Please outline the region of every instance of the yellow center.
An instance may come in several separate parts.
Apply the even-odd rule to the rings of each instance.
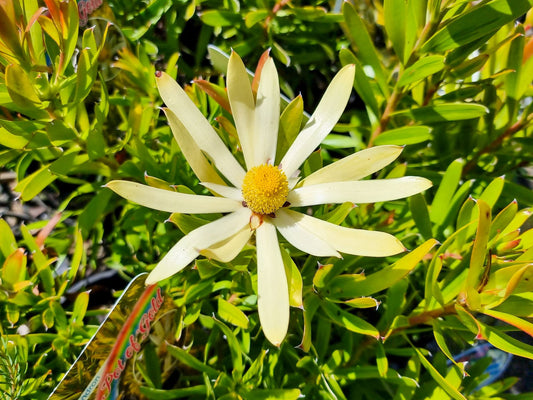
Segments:
[[[242,193],[247,207],[257,214],[270,214],[275,212],[285,204],[289,190],[287,177],[282,170],[274,166],[265,164],[251,168],[245,176],[242,187]]]

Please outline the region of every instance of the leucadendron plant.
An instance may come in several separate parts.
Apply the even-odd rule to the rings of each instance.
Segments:
[[[239,163],[182,88],[167,74],[157,73],[158,89],[166,105],[165,112],[177,142],[202,185],[212,192],[213,196],[185,194],[125,181],[111,181],[106,186],[129,200],[154,209],[174,213],[222,213],[226,215],[187,234],[167,253],[147,278],[147,284],[156,283],[182,270],[201,254],[224,262],[234,259],[254,234],[257,251],[258,311],[265,336],[278,347],[285,338],[289,322],[289,289],[276,231],[296,249],[318,257],[341,257],[340,252],[355,255],[384,257],[406,251],[400,241],[388,233],[347,228],[314,217],[305,212],[295,211],[320,204],[365,203],[389,201],[413,195],[431,187],[431,182],[425,178],[405,177],[382,180],[360,180],[387,165],[398,157],[402,149],[397,146],[379,146],[345,157],[301,179],[299,168],[329,133],[342,114],[352,90],[355,66],[349,65],[340,70],[329,86],[314,112],[292,143],[283,138],[288,147],[278,149],[278,135],[280,115],[280,97],[278,76],[273,60],[265,56],[252,84],[241,58],[234,51],[229,59],[227,75],[227,95],[244,160],[244,166]],[[279,163],[275,163],[277,150],[283,154]]]

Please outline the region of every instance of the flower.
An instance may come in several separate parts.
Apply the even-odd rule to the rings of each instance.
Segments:
[[[226,262],[236,257],[254,232],[256,236],[258,287],[258,313],[265,337],[278,347],[286,335],[289,321],[289,290],[276,230],[295,248],[314,256],[337,257],[342,253],[365,256],[390,256],[406,250],[396,237],[386,233],[342,227],[296,211],[291,208],[343,202],[364,203],[387,201],[410,196],[431,187],[431,182],[421,177],[406,177],[382,180],[360,180],[392,162],[403,150],[397,146],[378,146],[358,152],[333,163],[299,180],[298,169],[337,123],[347,104],[354,81],[355,66],[349,65],[341,69],[333,79],[312,115],[277,165],[273,165],[276,155],[280,108],[280,95],[278,75],[273,61],[269,56],[261,67],[255,96],[242,59],[234,51],[229,58],[227,77],[227,93],[244,158],[246,169],[236,160],[214,129],[178,84],[164,72],[156,74],[159,92],[167,107],[164,111],[180,148],[198,178],[216,196],[183,194],[127,181],[111,181],[106,186],[123,197],[146,207],[173,213],[228,213],[222,217],[190,232],[177,242],[150,273],[146,282],[152,284],[169,277],[183,269],[201,254]],[[226,184],[217,172],[222,174],[231,185]]]

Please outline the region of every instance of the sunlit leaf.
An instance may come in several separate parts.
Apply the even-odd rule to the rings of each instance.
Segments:
[[[528,11],[533,5],[532,0],[494,0],[472,8],[469,12],[461,14],[446,25],[430,38],[422,47],[422,52],[440,52],[455,48],[473,41],[488,34],[492,33],[504,25],[514,20]]]

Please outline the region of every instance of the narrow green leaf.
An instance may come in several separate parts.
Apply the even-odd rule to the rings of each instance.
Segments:
[[[431,37],[423,46],[421,51],[427,53],[438,53],[455,48],[473,41],[488,34],[493,33],[504,25],[513,21],[520,16],[526,13],[533,5],[533,0],[495,0],[472,8],[469,12],[463,13],[448,23]]]
[[[242,328],[247,330],[249,323],[249,321],[247,317],[239,308],[225,300],[219,297],[218,300],[218,313],[221,318],[226,321],[234,325]]]
[[[300,131],[303,118],[303,100],[300,94],[292,100],[283,111],[280,117],[280,121],[276,154],[276,165],[281,160]]]
[[[167,348],[170,354],[181,362],[189,367],[206,374],[212,379],[216,379],[220,373],[215,369],[205,364],[186,351],[179,347],[169,344]]]
[[[380,335],[379,331],[374,326],[362,319],[342,309],[333,303],[326,301],[322,301],[321,306],[332,321],[341,326],[353,332],[373,337],[379,339]]]
[[[439,186],[432,203],[430,213],[430,218],[435,224],[440,225],[442,224],[447,214],[447,211],[460,180],[463,166],[465,162],[461,159],[457,159],[452,162],[445,171],[443,178]]]
[[[112,191],[103,189],[97,192],[92,198],[87,205],[78,218],[78,224],[84,236],[87,237],[90,231],[96,222],[101,219],[104,213],[105,208],[109,206],[111,197],[112,197],[113,193]]]
[[[144,379],[153,386],[157,388],[162,388],[161,363],[155,345],[149,340],[143,347],[142,356],[144,361],[144,365],[138,367],[142,374]]]
[[[7,285],[11,290],[14,285],[26,278],[26,271],[27,257],[23,248],[18,248],[7,257],[2,266],[1,273],[2,283]]]
[[[46,187],[56,180],[57,176],[52,173],[49,168],[49,165],[45,165],[19,182],[18,183],[15,188],[15,191],[20,192],[22,200],[27,201],[31,200],[38,194]]]
[[[76,87],[73,103],[77,104],[85,99],[90,92],[94,84],[97,70],[97,58],[91,56],[91,50],[86,48],[80,52],[78,59],[78,63]]]
[[[242,19],[240,15],[236,13],[230,11],[222,10],[213,10],[215,9],[205,11],[200,14],[200,20],[207,25],[215,27],[220,27],[233,26],[241,23]]]
[[[439,347],[446,357],[462,372],[463,376],[467,375],[464,368],[464,365],[456,362],[452,354],[449,349],[444,337],[443,329],[441,320],[435,318],[432,322],[433,332],[436,342]]]
[[[425,198],[422,194],[417,194],[408,198],[410,210],[416,225],[420,233],[425,240],[429,240],[433,237],[432,228],[427,204]]]
[[[432,300],[434,299],[443,307],[445,302],[442,293],[438,283],[438,278],[440,273],[442,269],[442,257],[435,255],[432,259],[428,268],[426,275],[424,293],[425,291],[424,297],[425,301],[426,309],[432,304]]]
[[[25,148],[29,142],[29,140],[23,136],[15,135],[11,133],[6,129],[0,126],[0,145],[11,149],[15,149],[19,150]]]
[[[268,17],[269,13],[269,10],[265,9],[261,9],[257,10],[250,11],[246,14],[245,19],[245,24],[247,28],[250,28],[256,24],[264,20]]]
[[[389,87],[387,82],[387,78],[385,74],[377,51],[363,21],[359,16],[353,4],[347,1],[343,3],[342,10],[347,28],[347,35],[354,49],[356,49],[356,55],[361,60],[363,65],[369,65],[373,70],[377,81],[382,92],[387,97],[389,93]]]
[[[374,143],[377,145],[404,145],[420,143],[425,141],[431,139],[431,128],[426,126],[409,126],[405,127],[385,131],[377,137]]]
[[[396,54],[402,63],[405,64],[407,60],[409,51],[406,47],[406,36],[407,32],[406,28],[407,18],[407,2],[400,0],[384,0],[383,9],[385,25],[385,29],[390,40],[391,41]]]
[[[378,340],[376,350],[376,362],[380,376],[382,377],[386,377],[388,372],[389,366],[388,360],[386,355],[384,346],[382,342]]]
[[[461,208],[465,200],[470,193],[475,181],[473,179],[465,182],[460,186],[452,197],[451,202],[447,208],[446,213],[444,220],[438,227],[437,233],[441,233],[447,226],[454,224],[457,219],[459,211]]]
[[[82,235],[80,230],[76,228],[75,239],[75,246],[74,251],[71,262],[70,268],[68,273],[68,277],[71,282],[75,279],[77,272],[78,271],[84,254],[84,244]]]
[[[433,378],[446,393],[452,398],[458,400],[468,400],[464,396],[443,377],[437,370],[425,357],[419,349],[413,346],[413,348],[417,354],[422,364]]]
[[[425,78],[440,71],[444,68],[445,64],[444,63],[445,57],[440,55],[431,55],[420,59],[412,65],[405,69],[405,70],[401,75],[397,83],[398,87],[402,87],[408,85],[412,83],[419,82]]]
[[[194,396],[194,398],[207,397],[208,391],[207,387],[204,385],[197,385],[184,388],[174,389],[158,389],[142,386],[139,387],[140,392],[144,395],[151,399],[156,400],[171,400],[183,398],[187,398],[188,399]]]
[[[480,199],[486,202],[490,208],[494,207],[502,192],[505,182],[505,177],[503,176],[495,179],[490,182],[490,183],[481,194]]]
[[[313,294],[305,296],[304,303],[304,309],[303,313],[304,323],[304,331],[302,337],[302,341],[299,346],[304,352],[308,352],[311,347],[312,341],[312,330],[311,332],[312,322],[313,318],[321,303],[319,297]]]
[[[515,355],[533,360],[533,346],[524,343],[502,332],[495,327],[490,327],[478,321],[484,338],[497,348],[501,350]]]
[[[77,325],[83,326],[83,319],[86,313],[89,301],[89,291],[86,292],[82,292],[78,294],[74,303],[73,310],[70,320],[70,324]]]
[[[432,106],[428,106],[399,111],[392,114],[393,117],[406,116],[411,118],[415,121],[422,123],[428,123],[452,121],[464,120],[477,118],[483,116],[488,113],[488,109],[484,105],[469,103],[450,103],[446,104],[441,104]]]
[[[246,393],[244,398],[248,400],[297,400],[301,395],[301,391],[298,389],[253,389]]]
[[[242,358],[243,354],[240,343],[231,329],[223,323],[215,318],[212,320],[225,336],[228,343],[229,348],[232,360],[233,369],[233,373],[241,377],[244,369],[244,366]]]
[[[0,219],[0,251],[2,254],[3,258],[6,258],[14,252],[17,248],[16,240],[14,235],[8,223],[4,219]]]
[[[58,119],[52,121],[46,126],[46,130],[51,141],[55,145],[62,145],[68,142],[74,142],[78,140],[77,133],[76,135],[75,129],[67,125],[62,121]]]
[[[20,65],[16,64],[11,64],[6,67],[5,74],[5,82],[7,90],[14,103],[21,107],[33,109],[42,107],[41,101],[35,89],[35,84],[33,83],[28,75]]]
[[[369,296],[381,291],[390,287],[395,283],[402,279],[414,269],[422,259],[438,242],[434,239],[430,239],[404,256],[399,260],[393,264],[379,271],[365,277],[357,276],[357,279],[343,279],[349,275],[335,277],[320,292],[329,297],[338,298],[351,298],[363,296]]]
[[[533,323],[529,322],[526,320],[518,317],[512,314],[502,312],[490,309],[483,309],[482,313],[498,319],[507,323],[521,330],[529,335],[533,337]]]
[[[370,297],[358,297],[344,302],[345,304],[355,308],[372,308],[376,309],[380,306],[380,301],[379,301],[374,298]]]
[[[299,270],[297,266],[292,259],[288,250],[282,248],[281,251],[283,261],[286,275],[287,277],[289,289],[289,302],[290,306],[294,307],[303,308],[303,297],[302,293],[303,289],[303,282],[302,277]]]
[[[339,57],[343,66],[350,64],[356,64],[355,72],[354,87],[366,106],[370,108],[375,116],[379,116],[380,112],[376,98],[376,94],[371,85],[370,80],[365,73],[363,65],[361,63],[351,51],[347,49],[341,49],[339,53]]]
[[[468,277],[466,283],[467,287],[469,287],[477,289],[477,285],[482,271],[487,253],[487,245],[490,231],[491,213],[489,205],[481,199],[477,201],[479,211],[479,217],[476,235],[473,246],[469,267]]]

